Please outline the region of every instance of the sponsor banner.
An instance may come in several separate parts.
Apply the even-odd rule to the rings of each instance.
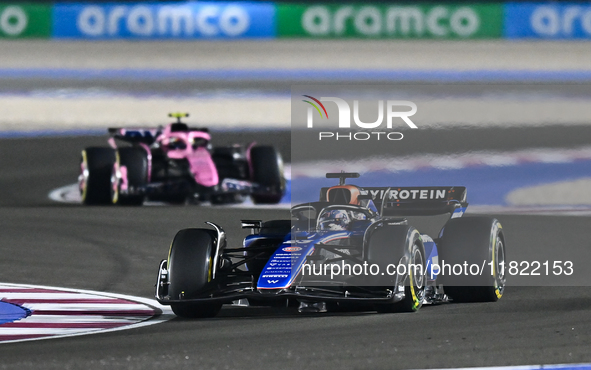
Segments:
[[[502,34],[503,8],[499,2],[489,4],[475,4],[447,5],[439,4],[385,5],[363,4],[341,5],[307,5],[281,4],[277,6],[278,37],[318,37],[331,38],[350,37],[373,38],[424,38],[447,39],[500,38]]]
[[[55,4],[53,19],[54,22],[53,35],[56,38],[124,39],[207,39],[230,38],[258,38],[275,37],[274,13],[276,8],[270,3],[193,2],[163,4],[147,3],[115,4]]]
[[[49,38],[51,33],[51,5],[33,4],[14,5],[8,4],[0,4],[0,38]]]
[[[507,3],[505,6],[505,19],[504,34],[506,38],[523,38],[580,39],[591,38],[591,3]]]

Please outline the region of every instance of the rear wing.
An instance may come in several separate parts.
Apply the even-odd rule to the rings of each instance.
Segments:
[[[111,136],[116,139],[128,142],[137,142],[146,144],[151,145],[156,140],[157,136],[161,134],[163,130],[160,126],[160,128],[115,128],[111,127],[113,128],[108,128],[108,131]]]
[[[347,196],[347,194],[332,196],[333,191],[331,191],[331,197],[327,196],[328,192],[332,189],[340,192],[349,191],[348,186],[341,186],[322,188],[320,194],[320,201],[328,201],[336,203],[343,203],[343,198],[348,203],[354,199],[359,204],[372,200],[379,212],[383,216],[404,216],[427,215],[437,215],[449,213],[453,213],[457,208],[465,208],[468,204],[466,200],[467,192],[465,187],[454,186],[440,187],[357,187],[359,192],[357,196]]]

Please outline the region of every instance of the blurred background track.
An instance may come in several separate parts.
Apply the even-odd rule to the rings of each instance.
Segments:
[[[344,40],[293,40],[192,41],[155,41],[149,42],[115,41],[0,41],[2,53],[0,68],[81,69],[172,69],[183,70],[308,69],[331,70],[339,69],[428,70],[520,70],[547,71],[558,70],[591,71],[591,51],[586,41],[516,41],[486,40],[454,41]]]
[[[422,107],[415,117],[421,127],[440,125],[524,125],[587,124],[591,77],[591,50],[585,42],[519,41],[470,41],[466,42],[398,41],[271,40],[265,41],[138,42],[112,41],[77,42],[73,41],[12,41],[0,41],[0,131],[80,129],[90,130],[110,125],[159,124],[168,110],[185,110],[193,113],[194,122],[223,129],[250,128],[290,128],[290,88],[292,84],[344,83],[365,84],[390,84],[394,92],[416,102]]]

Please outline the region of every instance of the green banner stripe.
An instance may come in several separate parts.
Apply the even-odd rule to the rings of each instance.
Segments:
[[[323,5],[277,4],[278,37],[310,37],[333,38],[347,37],[368,38],[427,38],[452,39],[497,38],[502,37],[503,7],[501,3],[490,4],[417,4],[375,5],[369,4]]]
[[[48,4],[0,4],[0,38],[49,38],[51,35],[51,16],[53,6]]]

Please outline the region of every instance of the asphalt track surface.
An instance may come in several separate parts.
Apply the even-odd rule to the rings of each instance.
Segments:
[[[97,368],[156,369],[202,368],[229,369],[267,368],[272,369],[407,369],[590,362],[591,340],[591,289],[587,287],[509,287],[500,302],[488,304],[450,304],[426,307],[413,314],[377,314],[373,312],[354,312],[302,315],[290,309],[226,307],[215,319],[197,320],[176,319],[159,325],[105,334],[0,345],[0,368],[36,369]],[[75,181],[80,148],[104,143],[104,137],[91,137],[4,139],[0,141],[0,251],[0,280],[4,282],[58,286],[152,297],[158,262],[165,257],[172,237],[181,228],[198,227],[206,221],[218,222],[228,232],[230,245],[238,245],[245,234],[239,227],[239,217],[269,219],[286,218],[286,210],[239,210],[228,208],[167,206],[138,208],[86,207],[53,203],[46,198],[49,190]],[[509,253],[518,256],[522,250],[563,248],[572,244],[588,249],[587,233],[589,217],[566,217],[498,215],[506,231]],[[557,135],[558,127],[513,132],[512,140],[506,140],[495,130],[456,131],[459,136],[433,152],[451,151],[454,143],[490,140],[496,150],[541,145]],[[261,136],[255,132],[216,135],[220,142],[249,140],[256,135],[261,142],[274,142],[289,160],[289,133]],[[583,141],[589,130],[583,126],[560,130],[560,146]]]

